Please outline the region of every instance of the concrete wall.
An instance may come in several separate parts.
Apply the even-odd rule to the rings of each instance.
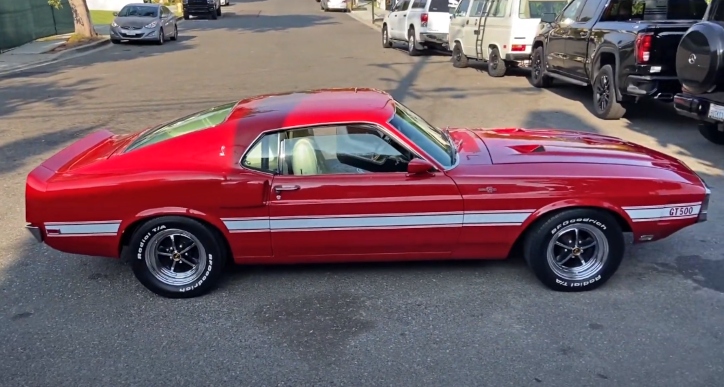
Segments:
[[[121,8],[127,4],[137,2],[142,2],[142,0],[87,0],[87,4],[90,10],[120,11]]]

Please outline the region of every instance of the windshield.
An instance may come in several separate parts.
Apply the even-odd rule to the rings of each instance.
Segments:
[[[395,113],[389,123],[398,130],[405,136],[421,148],[438,162],[445,167],[451,167],[454,163],[454,151],[448,138],[444,132],[428,123],[408,108],[398,102],[395,102]]]
[[[118,14],[119,17],[158,17],[158,7],[154,6],[124,6]]]
[[[553,13],[557,15],[563,10],[568,3],[568,1],[552,0],[520,0],[519,13],[519,19],[532,19],[541,18],[542,14],[547,13]]]
[[[224,122],[237,102],[233,102],[202,111],[150,130],[139,137],[126,149],[126,152],[190,133],[210,128]]]

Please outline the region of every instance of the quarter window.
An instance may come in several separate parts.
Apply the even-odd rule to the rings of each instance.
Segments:
[[[289,175],[362,174],[366,173],[407,172],[407,165],[413,156],[407,149],[401,146],[382,131],[372,125],[348,125],[346,126],[329,126],[290,130],[282,140],[282,174]]]
[[[242,161],[242,165],[248,168],[270,173],[278,173],[279,168],[278,163],[280,133],[274,133],[268,134],[260,138],[250,149],[244,157]]]

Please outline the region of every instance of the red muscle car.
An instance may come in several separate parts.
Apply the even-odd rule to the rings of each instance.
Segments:
[[[631,232],[636,242],[655,241],[706,219],[710,190],[697,174],[680,161],[668,155],[617,138],[584,132],[556,130],[436,128],[385,92],[372,89],[353,88],[319,90],[260,96],[222,105],[130,135],[116,135],[106,130],[91,133],[49,158],[28,175],[26,187],[26,225],[37,240],[57,250],[77,254],[131,259],[135,275],[146,288],[165,297],[194,297],[205,293],[215,285],[227,262],[260,264],[447,259],[503,259],[520,252],[538,279],[551,289],[563,291],[591,290],[606,282],[616,272],[625,251],[624,233]]]

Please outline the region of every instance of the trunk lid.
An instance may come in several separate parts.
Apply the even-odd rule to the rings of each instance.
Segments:
[[[90,134],[76,141],[53,155],[42,163],[40,166],[54,173],[64,173],[73,170],[107,159],[122,146],[133,136],[127,135],[116,135],[108,130],[101,130]]]

